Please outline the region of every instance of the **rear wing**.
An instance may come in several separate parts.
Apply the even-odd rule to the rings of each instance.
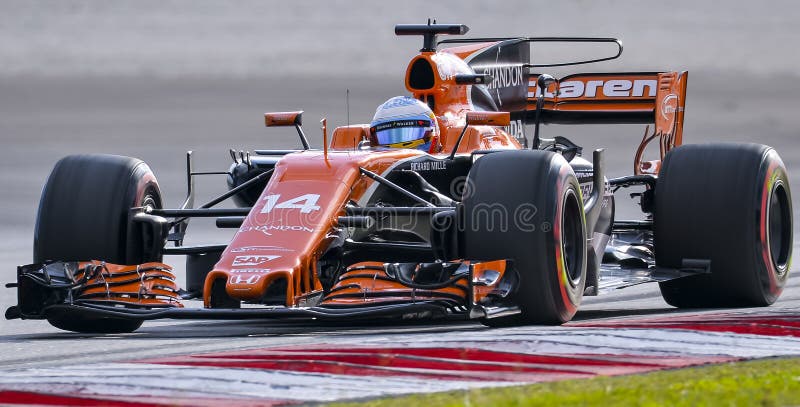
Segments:
[[[565,124],[605,124],[632,123],[653,124],[653,133],[648,129],[639,147],[635,161],[635,173],[657,173],[661,160],[646,162],[641,159],[645,148],[652,140],[659,139],[660,159],[670,150],[682,143],[683,120],[688,72],[583,73],[569,75],[555,81],[544,90],[544,104],[539,116],[542,123]],[[622,44],[615,38],[565,38],[542,37],[538,38],[495,38],[447,39],[438,44],[463,44],[441,50],[462,57],[476,73],[490,74],[493,80],[485,85],[473,86],[470,100],[477,109],[510,111],[512,122],[509,131],[522,142],[526,141],[524,125],[535,123],[537,99],[541,92],[536,85],[539,74],[531,71],[538,68],[587,64],[618,58],[622,52]],[[617,54],[602,58],[554,64],[531,64],[531,44],[538,42],[580,42],[617,44]]]
[[[540,113],[541,123],[572,124],[637,123],[654,124],[653,134],[646,132],[636,153],[634,170],[636,174],[659,172],[660,161],[643,161],[642,157],[646,145],[658,138],[660,160],[671,149],[682,144],[682,139],[688,72],[677,72],[639,73],[599,73],[570,75],[560,79],[544,90],[544,105]],[[528,103],[524,112],[516,112],[517,119],[521,119],[526,123],[532,123],[536,115],[537,99],[543,91],[537,87],[538,75],[532,75],[529,81]]]

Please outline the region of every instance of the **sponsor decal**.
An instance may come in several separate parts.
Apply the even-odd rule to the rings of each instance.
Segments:
[[[504,66],[488,67],[483,68],[483,74],[488,74],[492,76],[493,80],[487,84],[488,89],[496,89],[514,87],[524,84],[523,65],[502,65]]]
[[[320,206],[316,205],[321,195],[317,194],[306,194],[290,199],[279,202],[281,195],[279,194],[272,194],[264,197],[265,204],[261,211],[262,214],[269,213],[274,209],[299,209],[301,213],[305,214],[320,210]]]
[[[305,226],[281,225],[262,225],[260,226],[251,226],[240,228],[240,231],[245,232],[257,231],[265,234],[269,236],[272,235],[271,231],[277,231],[281,232],[286,231],[313,232],[313,229]]]
[[[516,120],[512,120],[508,126],[503,127],[503,130],[507,132],[507,133],[515,138],[519,141],[524,140],[526,136],[525,135],[525,125],[523,120],[518,119]]]
[[[255,231],[260,232],[268,236],[272,236],[272,234],[268,231],[266,226],[242,226],[244,227],[240,227],[239,231],[242,232],[251,232]]]
[[[439,78],[443,81],[447,81],[453,79],[456,74],[469,72],[469,67],[464,61],[459,58],[449,54],[434,54],[431,58],[435,65],[435,69],[438,73]]]
[[[420,162],[410,162],[411,167],[409,168],[413,171],[431,171],[446,170],[446,163],[443,161],[424,161]]]
[[[437,68],[439,78],[443,81],[446,81],[453,78],[453,76],[452,71],[443,66],[438,66],[438,70]]]
[[[675,112],[679,111],[677,110],[678,99],[677,95],[671,93],[665,96],[661,103],[661,113],[662,117],[666,120],[671,120],[674,116]]]
[[[229,277],[229,284],[248,285],[253,285],[257,283],[261,277],[261,275],[254,275],[246,276],[238,275],[234,275]]]
[[[232,266],[256,266],[267,262],[282,257],[280,256],[272,255],[268,255],[250,256],[244,255],[246,256],[236,256],[233,261]]]
[[[228,271],[231,273],[256,274],[260,274],[267,273],[271,271],[271,269],[259,268],[245,268],[243,269],[233,269]]]
[[[277,246],[244,246],[246,247],[241,247],[230,250],[231,253],[238,253],[262,251],[274,251],[289,252],[294,250],[289,249]]]
[[[585,183],[581,183],[580,186],[581,193],[584,200],[588,199],[591,194],[593,190],[593,184],[592,182],[589,182]]]
[[[558,89],[558,97],[564,99],[585,97],[590,98],[601,96],[614,98],[615,97],[655,97],[656,93],[657,81],[654,79],[639,79],[635,80],[619,79],[614,79],[610,80],[575,80],[559,82]],[[536,86],[536,81],[532,79],[529,86],[535,88],[535,92],[529,93],[529,97],[537,97],[541,94],[541,90]],[[546,91],[544,96],[548,98],[555,97],[554,93]]]
[[[398,120],[385,123],[382,123],[372,127],[371,130],[378,131],[395,128],[416,127],[431,127],[431,121],[425,120]]]
[[[267,230],[278,231],[290,231],[309,232],[313,232],[313,229],[305,226],[282,225],[273,226],[264,226]]]

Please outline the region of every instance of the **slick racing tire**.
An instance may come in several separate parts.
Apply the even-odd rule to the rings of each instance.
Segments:
[[[517,305],[522,311],[521,315],[481,321],[489,326],[503,326],[521,323],[536,324],[559,324],[569,321],[575,314],[582,298],[586,281],[587,263],[586,223],[579,184],[571,167],[561,155],[552,152],[523,150],[488,154],[476,161],[469,173],[460,219],[463,229],[463,253],[466,259],[477,260],[511,259],[518,278],[517,290],[509,297],[509,304]]]
[[[764,145],[717,143],[677,147],[665,157],[655,189],[654,234],[656,264],[661,267],[680,268],[685,259],[710,260],[710,272],[663,282],[659,285],[663,298],[668,304],[682,308],[753,306],[766,306],[774,303],[781,293],[788,277],[792,252],[793,230],[791,193],[785,166],[775,150]]]
[[[142,226],[131,221],[130,208],[150,205],[155,208],[163,208],[161,193],[155,177],[149,167],[142,161],[134,158],[110,155],[72,155],[61,159],[55,166],[43,190],[38,211],[34,239],[34,262],[39,263],[47,261],[77,261],[100,260],[116,264],[139,264],[151,261],[160,261],[160,257],[147,253],[145,247],[153,246],[145,240]],[[73,315],[54,315],[48,315],[48,320],[53,326],[65,330],[88,333],[112,333],[131,332],[140,327],[143,321],[109,318],[77,318]]]

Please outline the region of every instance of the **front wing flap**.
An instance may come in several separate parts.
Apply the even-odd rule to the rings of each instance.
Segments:
[[[408,319],[424,319],[450,317],[463,319],[467,309],[454,309],[452,302],[432,300],[383,302],[376,304],[353,307],[322,306],[312,307],[291,307],[279,306],[233,309],[185,308],[180,300],[179,291],[170,267],[160,263],[151,263],[135,266],[122,266],[96,262],[58,262],[20,266],[17,272],[17,282],[6,286],[17,288],[18,305],[8,308],[5,314],[7,319],[42,319],[67,314],[80,318],[108,318],[138,320],[149,320],[165,318],[178,319],[219,319],[230,320],[253,319],[326,320],[391,318]]]
[[[99,306],[116,307],[127,310],[146,310],[184,307],[180,301],[179,290],[170,266],[160,263],[147,263],[139,265],[125,266],[96,261],[89,262],[55,262],[20,266],[17,270],[17,282],[6,286],[17,288],[18,305],[9,309],[6,313],[7,318],[19,317],[29,319],[47,318],[46,311],[49,307],[62,305],[77,306]]]

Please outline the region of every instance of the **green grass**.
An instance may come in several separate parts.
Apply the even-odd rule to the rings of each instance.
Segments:
[[[701,406],[705,405],[744,406],[773,406],[800,405],[800,358],[776,358],[655,372],[639,375],[603,377],[581,380],[573,380],[502,388],[480,389],[408,396],[395,398],[370,400],[358,403],[336,404],[342,406],[502,406],[599,406],[610,407],[624,405],[659,406]]]

